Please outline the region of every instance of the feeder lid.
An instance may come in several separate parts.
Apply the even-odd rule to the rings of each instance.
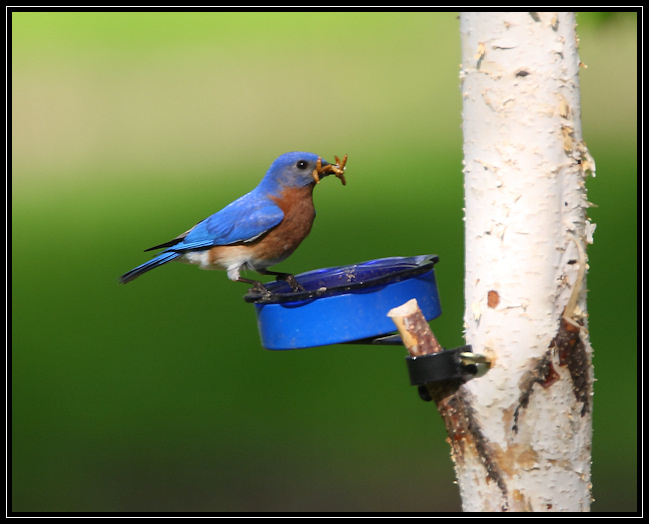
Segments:
[[[255,304],[262,345],[268,349],[291,349],[349,342],[387,334],[395,331],[395,327],[387,312],[415,297],[426,319],[430,320],[440,315],[441,310],[433,266],[439,261],[437,255],[423,255],[412,257],[392,257],[368,261],[357,264],[319,269],[296,275],[296,279],[305,290],[294,292],[284,280],[264,285],[271,294],[265,294],[252,290],[244,297],[245,301]]]

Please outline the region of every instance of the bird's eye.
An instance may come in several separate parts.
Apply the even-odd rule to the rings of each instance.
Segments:
[[[307,169],[308,165],[308,162],[304,160],[300,160],[296,162],[296,167],[301,170]]]

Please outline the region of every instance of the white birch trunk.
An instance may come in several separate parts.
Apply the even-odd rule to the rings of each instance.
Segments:
[[[586,324],[585,245],[591,241],[594,226],[588,222],[585,177],[594,173],[594,164],[582,139],[580,116],[579,62],[574,13],[465,13],[461,14],[463,123],[465,164],[466,243],[465,312],[466,341],[475,352],[491,356],[494,366],[485,376],[469,381],[460,391],[460,408],[470,420],[452,449],[464,511],[586,511],[590,508],[592,382],[591,350]]]

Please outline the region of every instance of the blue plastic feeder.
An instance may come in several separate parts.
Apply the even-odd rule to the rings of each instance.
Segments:
[[[441,315],[441,310],[434,270],[438,257],[432,254],[412,257],[393,257],[374,260],[352,265],[319,269],[295,276],[305,291],[294,292],[283,280],[264,285],[272,293],[268,296],[251,290],[243,299],[255,305],[262,346],[271,350],[293,349],[352,342],[382,336],[396,331],[393,321],[386,315],[391,309],[415,298],[426,319],[431,320]]]

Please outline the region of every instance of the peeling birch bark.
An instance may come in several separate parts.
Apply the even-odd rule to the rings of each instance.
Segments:
[[[473,351],[490,356],[493,366],[485,376],[466,383],[452,399],[465,419],[463,433],[456,438],[451,434],[452,452],[464,511],[588,511],[591,503],[592,371],[586,304],[586,244],[592,242],[593,225],[588,221],[585,180],[596,168],[583,140],[580,120],[579,61],[573,13],[465,13],[461,13],[463,124],[466,221],[465,336]]]

